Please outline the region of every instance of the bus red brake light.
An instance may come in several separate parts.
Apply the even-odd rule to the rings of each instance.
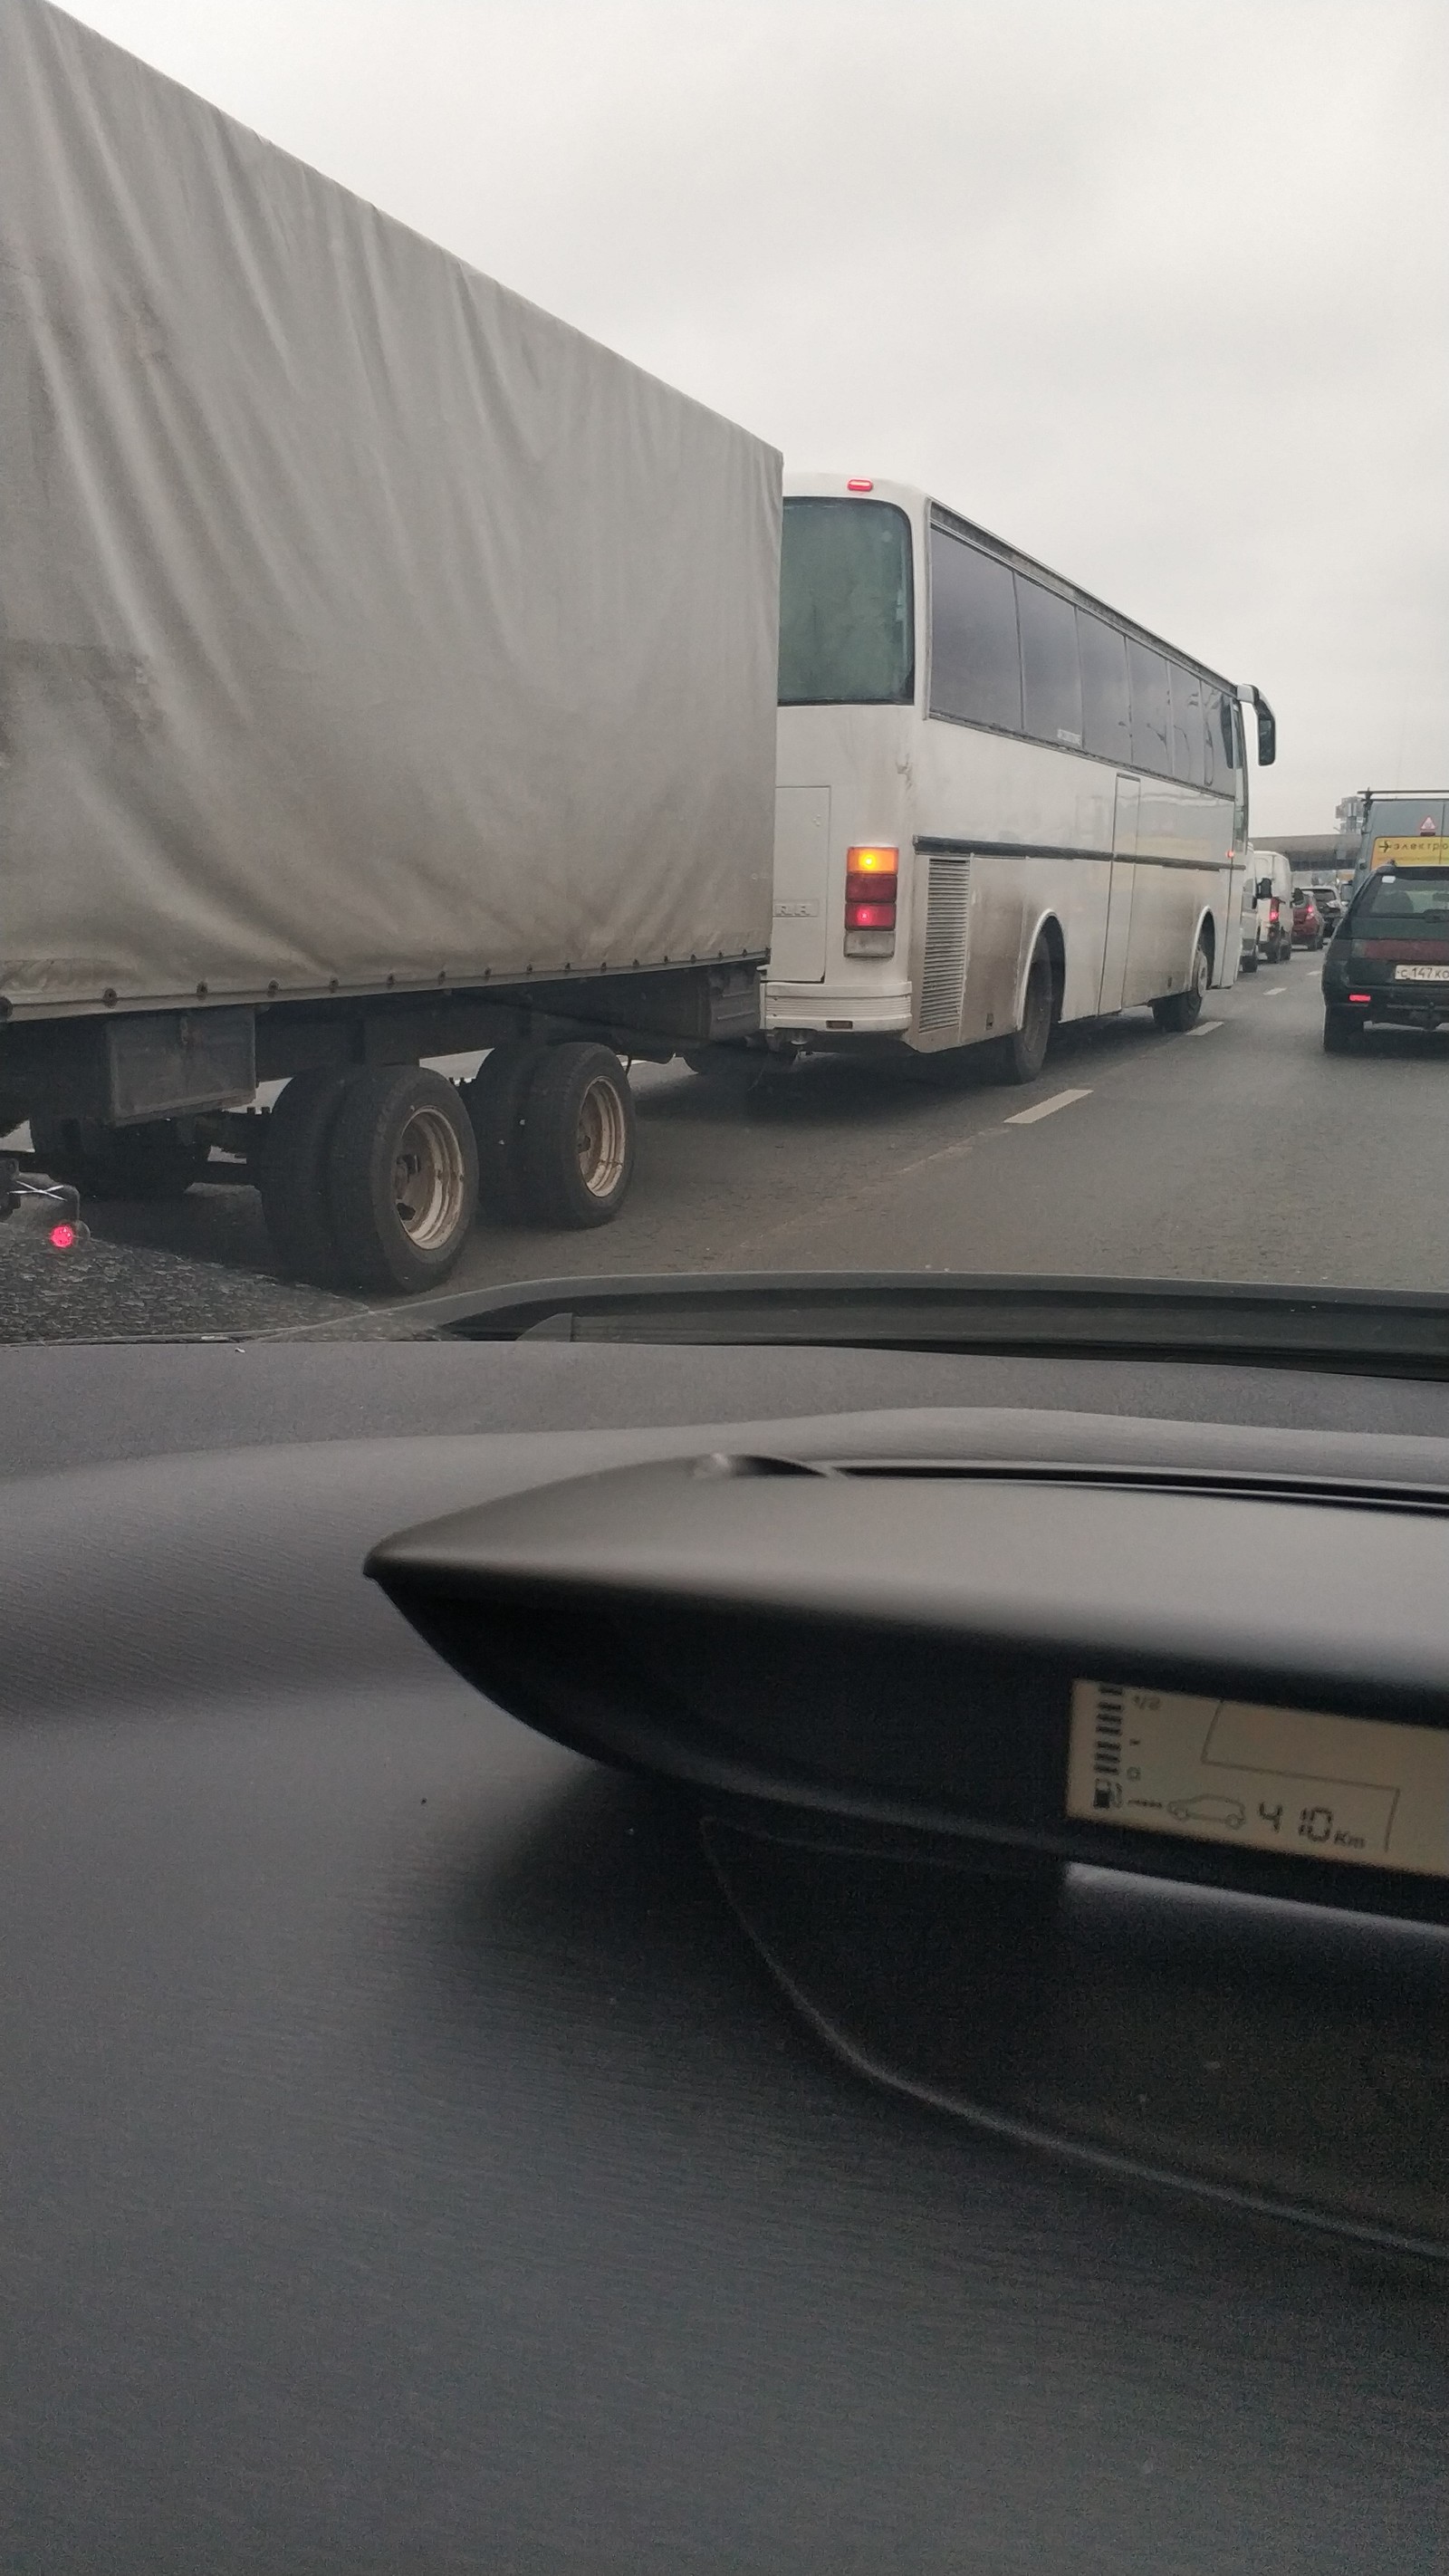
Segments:
[[[73,1249],[77,1240],[75,1227],[68,1222],[62,1221],[53,1225],[49,1231],[49,1242],[53,1248],[63,1251]]]
[[[887,955],[894,953],[897,912],[899,849],[890,845],[858,845],[848,848],[845,896],[845,953]]]
[[[870,493],[873,489],[873,478],[854,477],[847,480],[847,490],[852,493]]]

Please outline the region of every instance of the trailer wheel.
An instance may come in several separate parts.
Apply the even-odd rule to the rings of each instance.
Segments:
[[[269,1115],[258,1163],[258,1182],[268,1233],[280,1266],[287,1275],[320,1286],[339,1286],[342,1272],[329,1204],[328,1151],[345,1092],[361,1075],[356,1066],[307,1069],[290,1077]]]
[[[472,1123],[477,1151],[479,1201],[484,1214],[506,1223],[522,1223],[527,1213],[524,1185],[522,1136],[525,1108],[530,1088],[550,1051],[539,1043],[514,1040],[493,1047],[475,1076],[459,1091]]]
[[[628,1192],[634,1159],[635,1123],[633,1096],[623,1067],[609,1048],[597,1044],[571,1043],[548,1049],[528,1091],[522,1127],[522,1168],[527,1212],[538,1224],[582,1230],[606,1224],[614,1217]]]
[[[456,1087],[436,1072],[415,1066],[359,1071],[344,1089],[327,1152],[330,1212],[342,1278],[350,1287],[417,1291],[440,1282],[455,1268],[478,1210],[478,1157],[471,1120]]]
[[[168,1200],[181,1197],[204,1173],[209,1151],[198,1142],[193,1122],[168,1119],[116,1130],[98,1122],[40,1117],[31,1120],[32,1147],[53,1178],[70,1183],[85,1197],[103,1200]]]

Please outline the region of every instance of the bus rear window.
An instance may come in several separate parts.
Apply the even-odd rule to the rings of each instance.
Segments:
[[[782,705],[909,703],[913,695],[914,669],[910,523],[902,511],[887,503],[794,497],[785,501],[782,539],[779,701]]]

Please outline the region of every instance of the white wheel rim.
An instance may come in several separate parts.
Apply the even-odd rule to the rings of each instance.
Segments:
[[[606,1198],[613,1194],[623,1173],[627,1152],[627,1133],[623,1106],[612,1083],[600,1077],[589,1085],[580,1104],[577,1134],[577,1150],[580,1175],[591,1196]]]
[[[466,1205],[466,1171],[461,1143],[450,1120],[436,1108],[415,1110],[403,1130],[393,1159],[392,1194],[394,1209],[401,1228],[414,1248],[427,1253],[450,1245],[462,1222]]]

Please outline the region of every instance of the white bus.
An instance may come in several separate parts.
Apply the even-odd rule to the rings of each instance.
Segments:
[[[988,1041],[1004,1077],[1034,1079],[1056,1025],[1149,1004],[1163,1027],[1190,1028],[1209,987],[1235,981],[1249,821],[1240,696],[1256,705],[1259,761],[1274,758],[1274,718],[1257,691],[1235,686],[920,492],[880,481],[789,475],[785,483],[774,925],[765,1003],[766,1039],[775,1050],[896,1046],[932,1052]]]

